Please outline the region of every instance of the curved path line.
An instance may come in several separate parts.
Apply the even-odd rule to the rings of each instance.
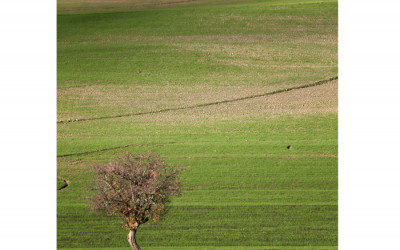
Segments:
[[[62,157],[73,156],[84,155],[88,154],[95,153],[99,152],[112,150],[125,148],[130,147],[134,147],[145,146],[148,144],[127,144],[129,145],[118,146],[116,147],[106,148],[90,151],[77,153],[73,153],[61,155],[57,155],[57,157]],[[151,146],[157,146],[171,144],[175,144],[178,142],[170,142],[168,143],[164,143],[154,144]]]
[[[62,190],[66,188],[67,186],[68,188],[69,182],[70,181],[65,178],[58,176],[57,177],[57,178],[63,180],[65,184],[63,184],[65,185],[59,188],[56,189],[58,190]]]
[[[208,106],[221,104],[226,103],[239,101],[249,99],[266,96],[272,95],[293,90],[311,87],[321,85],[328,82],[338,79],[338,76],[327,79],[318,81],[308,84],[295,87],[278,90],[261,94],[254,95],[233,99],[224,100],[220,101],[200,104],[190,106],[182,107],[170,108],[153,111],[142,112],[125,114],[110,116],[98,117],[78,119],[67,120],[61,121],[57,121],[57,123],[63,123],[65,124],[73,122],[77,122],[97,120],[104,119],[110,119],[123,117],[136,116],[159,113],[178,110],[189,109]]]

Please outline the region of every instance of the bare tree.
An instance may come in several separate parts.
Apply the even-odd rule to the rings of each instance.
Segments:
[[[141,154],[135,155],[127,153],[115,161],[104,165],[98,165],[93,169],[98,173],[97,185],[95,188],[98,192],[93,196],[92,203],[92,208],[96,210],[105,210],[109,216],[116,214],[122,215],[123,221],[123,227],[129,230],[128,241],[133,250],[140,250],[135,238],[136,231],[140,225],[150,220],[157,221],[165,211],[165,204],[170,201],[170,198],[180,193],[180,184],[178,176],[180,169],[167,166],[160,156],[149,153],[146,155]]]

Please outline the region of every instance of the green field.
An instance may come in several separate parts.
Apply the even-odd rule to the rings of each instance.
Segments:
[[[183,193],[170,204],[168,213],[160,222],[143,224],[137,232],[137,243],[144,249],[338,249],[338,151],[337,78],[320,85],[262,96],[275,91],[288,89],[335,77],[338,69],[337,50],[337,1],[278,0],[264,1],[155,1],[123,0],[111,2],[82,0],[59,0],[58,5],[58,79],[57,98],[58,162],[57,175],[68,180],[68,186],[57,193],[57,240],[59,249],[130,249],[126,237],[128,232],[121,228],[119,219],[88,211],[88,203],[94,179],[91,167],[95,163],[111,161],[120,152],[157,152],[170,163],[185,167],[182,175]]]

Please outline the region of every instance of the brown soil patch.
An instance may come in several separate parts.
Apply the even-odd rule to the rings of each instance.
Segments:
[[[289,33],[277,33],[275,34],[263,34],[241,35],[198,35],[176,36],[134,36],[118,35],[97,40],[83,41],[78,42],[74,41],[74,44],[106,43],[137,42],[168,42],[172,45],[180,47],[182,43],[189,48],[193,46],[199,47],[203,44],[208,45],[212,48],[214,44],[224,45],[228,43],[241,43],[245,44],[250,43],[253,45],[258,46],[262,43],[275,43],[277,42],[285,44],[306,44],[328,45],[337,46],[338,38],[335,33],[331,35],[317,34],[300,35],[296,36]],[[59,41],[60,44],[67,44],[72,43],[67,41]],[[186,44],[188,43],[193,43],[190,45]]]
[[[185,107],[200,104],[240,98],[241,97],[270,92],[280,88],[288,88],[301,85],[297,83],[261,86],[261,84],[249,87],[246,83],[235,86],[214,86],[198,84],[194,86],[182,86],[170,85],[167,83],[162,86],[132,86],[110,85],[93,85],[82,87],[59,89],[57,93],[59,102],[58,108],[62,111],[64,105],[68,107],[85,107],[87,111],[77,109],[66,114],[58,113],[58,120],[67,120],[70,118],[78,119],[110,115],[127,114],[141,112],[145,112],[169,108]],[[107,114],[96,114],[95,111],[107,110]]]
[[[239,101],[189,109],[153,114],[144,115],[139,118],[143,120],[150,119],[153,121],[158,120],[165,122],[197,122],[215,120],[229,120],[237,118],[268,116],[272,118],[276,118],[285,115],[298,115],[313,114],[338,113],[338,80],[334,80],[322,85],[289,91],[268,96],[260,97]],[[138,119],[133,117],[122,118],[123,119]]]
[[[193,3],[209,2],[204,0],[145,0],[147,1],[139,0],[57,0],[58,13],[69,13],[92,12],[100,12],[119,11],[123,11],[135,9],[151,8],[158,7],[163,7],[177,5],[181,5]],[[215,2],[226,2],[221,0]]]

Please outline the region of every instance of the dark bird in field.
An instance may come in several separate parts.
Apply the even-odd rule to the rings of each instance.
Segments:
[[[289,145],[288,144],[287,149],[291,149],[292,147],[293,146]]]

